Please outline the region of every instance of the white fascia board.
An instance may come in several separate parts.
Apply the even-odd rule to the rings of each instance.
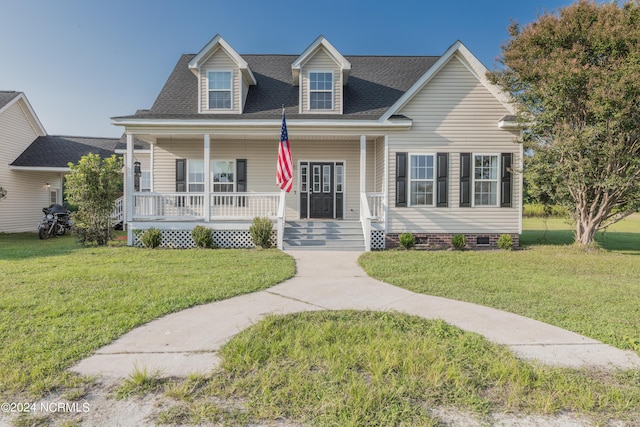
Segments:
[[[515,114],[514,106],[509,102],[509,98],[496,86],[490,83],[486,77],[487,69],[460,41],[456,41],[426,72],[400,99],[398,99],[380,119],[385,120],[395,114],[413,98],[442,68],[459,52],[463,59],[462,63],[502,104],[510,113]]]
[[[170,128],[174,129],[193,128],[234,128],[238,129],[245,128],[266,127],[281,126],[281,119],[273,120],[172,120],[116,119],[112,119],[112,124],[119,126],[157,128]],[[325,128],[332,127],[337,128],[364,128],[368,127],[375,128],[402,128],[410,127],[412,123],[411,119],[397,120],[313,120],[287,119],[287,127],[310,127]]]
[[[22,100],[28,111],[31,116],[31,120],[35,125],[37,129],[35,129],[36,133],[40,136],[46,136],[47,133],[43,126],[24,93],[20,92],[18,96],[17,96],[4,106],[0,109],[0,113],[6,110],[11,106],[21,100]]]
[[[193,71],[199,72],[201,65],[210,55],[214,51],[219,47],[225,51],[237,65],[248,82],[252,85],[257,84],[257,80],[250,69],[247,62],[241,57],[218,33],[188,64],[189,69]]]
[[[14,166],[10,165],[7,167],[11,170],[21,171],[42,172],[69,172],[69,167],[48,167],[26,166]]]

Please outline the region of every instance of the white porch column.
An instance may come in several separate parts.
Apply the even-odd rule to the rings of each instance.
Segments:
[[[361,135],[360,138],[360,192],[362,193],[366,192],[366,135]]]
[[[211,161],[210,138],[210,134],[204,134],[204,170],[205,174],[204,191],[205,194],[204,199],[204,221],[209,223],[211,215],[211,198],[210,194],[211,190],[211,169],[210,165]]]
[[[125,210],[124,226],[126,226],[128,238],[128,245],[133,246],[133,230],[129,223],[133,220],[134,202],[134,173],[133,169],[134,151],[134,136],[130,133],[126,133],[126,147],[125,170],[125,191],[126,197],[124,198]]]
[[[388,219],[389,199],[389,147],[389,139],[388,135],[384,135],[384,164],[383,183],[382,190],[384,194],[383,198],[384,226],[384,230],[386,234],[388,232],[387,223],[388,225],[387,217]]]

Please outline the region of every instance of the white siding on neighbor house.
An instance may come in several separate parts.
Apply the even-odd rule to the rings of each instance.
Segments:
[[[18,100],[0,114],[0,186],[7,190],[7,197],[0,201],[0,232],[12,232],[37,231],[36,225],[41,219],[42,213],[41,209],[50,204],[50,189],[45,185],[49,183],[52,189],[61,188],[61,175],[57,173],[50,173],[10,170],[8,166],[39,136],[38,130],[30,118],[30,112],[22,100]]]
[[[521,188],[519,175],[513,174],[512,208],[488,207],[459,208],[460,164],[460,153],[490,154],[513,153],[513,165],[516,170],[521,163],[521,146],[514,142],[520,134],[516,131],[506,131],[498,128],[498,120],[509,112],[471,73],[455,55],[399,113],[405,115],[414,121],[410,131],[389,133],[389,216],[387,231],[392,233],[411,232],[442,233],[514,233],[520,232]],[[396,152],[406,152],[410,154],[435,154],[439,152],[449,153],[448,188],[448,208],[428,207],[395,207]]]
[[[206,62],[202,65],[200,79],[200,108],[201,112],[230,113],[240,113],[240,98],[243,93],[240,72],[235,62],[227,55],[225,51],[221,49],[217,49]],[[232,71],[232,106],[231,110],[210,110],[208,103],[208,71]]]
[[[286,197],[287,210],[285,215],[290,219],[299,219],[299,161],[345,161],[345,218],[355,220],[359,219],[359,195],[360,141],[355,140],[327,141],[299,140],[291,147],[294,166],[294,188]],[[247,159],[247,191],[252,192],[278,192],[279,188],[275,184],[277,152],[277,141],[252,140],[223,140],[211,138],[211,160],[226,160]],[[154,192],[175,192],[175,159],[202,159],[204,154],[204,142],[196,141],[160,140],[154,148],[153,170]],[[374,191],[375,169],[375,146],[373,141],[367,141],[367,191]]]
[[[300,76],[301,80],[301,104],[302,112],[309,113],[342,113],[342,74],[338,65],[323,48],[317,51],[302,67]],[[310,110],[309,99],[309,71],[318,71],[322,72],[333,71],[333,110]]]

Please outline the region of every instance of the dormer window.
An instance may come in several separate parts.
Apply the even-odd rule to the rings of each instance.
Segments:
[[[208,105],[209,109],[232,109],[232,71],[210,71],[207,73],[208,79]]]
[[[333,72],[309,72],[309,89],[310,93],[309,100],[309,106],[310,110],[333,110]]]

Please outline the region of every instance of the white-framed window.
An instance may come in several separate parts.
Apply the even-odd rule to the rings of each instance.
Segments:
[[[213,188],[213,192],[233,192],[235,183],[235,160],[213,160],[211,163],[211,167]]]
[[[233,73],[230,71],[207,71],[208,85],[208,109],[232,109],[232,83]]]
[[[498,206],[498,182],[499,158],[497,154],[475,154],[473,166],[473,200],[474,206]]]
[[[151,190],[151,172],[148,170],[143,170],[141,171],[140,182],[140,191],[143,192],[150,192]]]
[[[435,156],[432,154],[412,154],[410,157],[409,186],[410,196],[410,206],[434,206],[435,202],[435,196],[434,192],[435,186]]]
[[[310,71],[309,74],[309,110],[333,110],[333,72]]]
[[[200,159],[189,159],[187,162],[187,167],[188,171],[187,176],[187,186],[188,192],[204,192],[205,173],[204,172],[204,160]]]
[[[308,189],[308,163],[304,163],[300,165],[300,189],[301,193],[307,193]]]
[[[335,169],[335,191],[338,193],[342,193],[344,190],[344,165],[342,164],[336,164]]]
[[[50,204],[58,204],[59,196],[58,198],[59,192],[59,190],[57,189],[50,189]]]

